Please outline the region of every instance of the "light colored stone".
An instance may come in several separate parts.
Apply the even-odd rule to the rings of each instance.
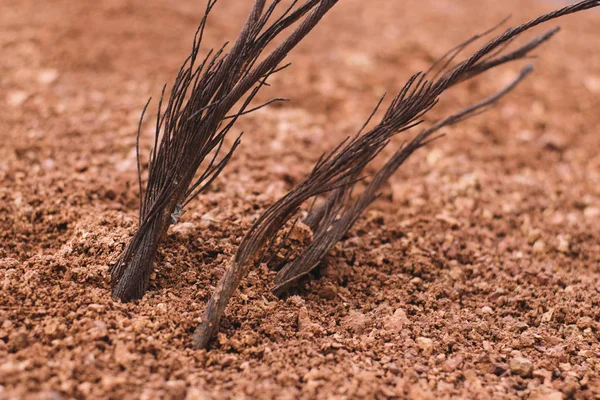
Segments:
[[[424,337],[419,337],[416,339],[416,343],[423,353],[427,355],[432,353],[433,348],[433,343],[432,339]]]
[[[554,311],[554,308],[550,308],[549,310],[542,315],[541,322],[550,322],[552,319]]]
[[[541,254],[539,253],[544,253],[546,249],[546,245],[544,241],[540,239],[536,241],[535,242],[533,246],[533,252],[536,253]]]
[[[40,84],[50,84],[54,82],[55,82],[59,75],[57,70],[55,69],[42,69],[38,74],[37,79]]]
[[[560,392],[546,387],[546,386],[542,386],[533,393],[529,399],[532,400],[564,400],[564,395]]]
[[[197,388],[191,388],[187,390],[187,394],[186,395],[185,400],[211,400],[211,398],[206,392],[201,390]]]
[[[182,399],[187,398],[187,389],[185,381],[181,380],[170,380],[166,382],[166,387],[167,391],[171,396],[172,398],[177,399]]]
[[[401,331],[404,327],[406,325],[410,322],[405,311],[400,308],[395,310],[394,314],[386,318],[384,325],[385,329],[391,332],[397,333]]]
[[[600,208],[592,207],[586,207],[583,212],[585,218],[589,218],[590,219],[600,217]]]
[[[370,321],[370,319],[364,314],[358,311],[350,310],[348,316],[344,318],[343,323],[348,330],[354,333],[360,334],[364,332],[366,328]]]
[[[441,213],[435,216],[436,220],[443,222],[449,225],[450,227],[455,228],[460,226],[460,222],[457,219],[445,214]]]
[[[452,372],[459,368],[462,363],[464,359],[462,355],[459,354],[445,361],[442,366],[442,370],[446,372]]]
[[[92,339],[103,339],[108,337],[108,332],[107,325],[104,321],[96,320],[98,321],[94,321],[93,327],[88,330],[88,332]]]
[[[24,363],[17,361],[10,361],[0,364],[0,374],[6,376],[24,371],[26,367]]]
[[[25,101],[29,98],[29,94],[27,92],[19,90],[15,90],[8,93],[7,98],[7,102],[10,106],[17,107],[18,107],[25,103]]]
[[[426,161],[429,166],[435,166],[444,156],[444,154],[442,150],[435,148],[434,147],[426,156]]]
[[[566,235],[558,235],[557,238],[558,242],[557,246],[557,250],[562,253],[569,253],[570,251],[570,238]]]
[[[316,331],[318,326],[312,321],[309,315],[307,308],[304,306],[298,310],[298,319],[297,321],[298,331],[302,333],[308,333],[312,334],[315,330]]]
[[[195,224],[191,222],[181,222],[183,223],[179,223],[172,226],[172,230],[173,234],[186,238],[190,237],[195,232],[195,228],[196,228]]]
[[[132,360],[132,356],[128,349],[126,344],[121,341],[117,341],[115,345],[114,352],[114,357],[116,362],[120,365],[125,368],[129,368]]]
[[[528,242],[531,244],[533,244],[541,238],[542,234],[540,230],[538,229],[531,229],[528,233]]]
[[[600,77],[596,76],[586,76],[588,77],[584,78],[583,82],[585,86],[590,92],[595,93],[600,93]]]
[[[44,327],[44,332],[48,337],[52,339],[58,337],[62,331],[63,330],[59,321],[53,318],[50,318]]]
[[[522,332],[526,331],[529,327],[527,324],[521,321],[519,321],[515,323],[511,328],[512,331]]]
[[[524,378],[531,377],[533,372],[533,363],[529,360],[523,357],[514,357],[510,362],[509,366],[512,373],[516,375],[520,376]]]
[[[591,317],[587,316],[583,316],[585,317],[580,318],[577,323],[577,327],[581,329],[584,329],[592,327],[594,325],[594,321]]]

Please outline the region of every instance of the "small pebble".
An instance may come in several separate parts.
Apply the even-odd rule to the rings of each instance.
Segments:
[[[558,241],[557,250],[562,253],[569,253],[570,251],[570,241],[568,237],[564,235],[558,235],[557,240],[558,238]]]
[[[600,217],[600,208],[592,207],[586,207],[583,212],[584,217],[587,219],[592,219]]]
[[[533,372],[533,363],[529,360],[525,358],[521,357],[514,357],[510,362],[509,366],[512,373],[516,375],[520,376],[524,378],[531,377]]]
[[[539,253],[544,253],[546,249],[546,245],[544,241],[542,240],[536,240],[533,246],[533,252],[536,253],[541,254]]]
[[[28,93],[24,91],[16,90],[18,91],[13,91],[8,94],[7,97],[7,102],[10,106],[17,107],[21,106],[29,97]]]
[[[44,69],[39,72],[37,79],[40,84],[50,84],[54,82],[55,82],[59,75],[57,70],[53,69]]]
[[[415,340],[418,346],[424,354],[431,354],[431,352],[433,348],[433,343],[432,339],[424,337],[419,337]]]
[[[401,331],[405,325],[409,323],[409,320],[406,313],[403,309],[400,308],[395,310],[394,314],[388,317],[384,323],[384,326],[387,331],[394,332],[396,333]]]
[[[517,322],[512,326],[511,330],[515,331],[522,332],[528,329],[529,327],[527,324],[521,321],[518,322]]]

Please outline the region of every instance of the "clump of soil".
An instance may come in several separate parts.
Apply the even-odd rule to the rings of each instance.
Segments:
[[[600,244],[600,135],[600,65],[598,13],[593,11],[562,20],[563,32],[537,52],[536,73],[494,111],[447,131],[448,137],[421,151],[400,170],[379,201],[370,209],[314,276],[283,301],[270,294],[273,274],[265,265],[250,273],[226,313],[218,337],[208,351],[191,349],[191,336],[208,298],[247,229],[263,210],[308,173],[319,155],[359,127],[382,92],[399,88],[413,72],[423,69],[456,44],[494,24],[511,12],[520,23],[557,5],[530,1],[342,1],[292,56],[293,67],[276,78],[262,97],[292,97],[294,102],[265,109],[239,122],[246,135],[234,158],[206,195],[197,200],[169,234],[145,298],[127,305],[111,299],[108,272],[137,223],[137,185],[134,147],[136,124],[146,99],[172,78],[185,55],[203,9],[194,1],[129,1],[24,3],[10,0],[0,4],[0,94],[3,143],[0,154],[0,398],[308,398],[593,398],[600,395]],[[495,90],[514,77],[520,66],[508,67],[502,82],[483,78],[449,92],[431,115],[436,118]],[[209,24],[207,43],[217,45],[236,36],[247,10],[234,0],[221,0]],[[151,147],[151,123],[144,127],[143,151]]]

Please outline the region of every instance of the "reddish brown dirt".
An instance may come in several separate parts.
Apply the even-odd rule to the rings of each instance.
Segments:
[[[265,268],[251,272],[227,311],[217,340],[208,352],[191,349],[191,334],[210,294],[240,240],[256,216],[308,172],[319,154],[358,128],[382,92],[397,90],[411,73],[424,68],[451,47],[512,13],[514,24],[558,6],[557,2],[470,0],[343,0],[291,57],[294,66],[277,77],[263,96],[289,96],[294,102],[260,111],[239,124],[246,134],[237,155],[208,193],[193,203],[162,249],[150,292],[138,303],[122,304],[110,299],[108,270],[136,226],[135,128],[143,103],[172,78],[184,58],[203,7],[198,1],[137,0],[67,1],[3,0],[0,6],[0,183],[0,398],[220,399],[225,398],[535,398],[539,399],[600,398],[600,154],[600,13],[590,12],[563,19],[563,33],[537,52],[536,74],[492,112],[447,131],[448,136],[418,153],[396,176],[380,201],[365,215],[320,271],[321,278],[305,282],[295,295],[281,301],[269,293],[273,274]],[[517,65],[499,70],[447,94],[431,116],[438,117],[497,89],[519,69]],[[239,0],[222,0],[210,22],[207,43],[216,46],[234,37],[249,6]],[[150,122],[144,128],[143,151],[150,149]]]

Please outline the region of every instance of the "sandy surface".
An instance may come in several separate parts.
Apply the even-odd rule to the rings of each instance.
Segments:
[[[134,144],[137,119],[148,96],[157,96],[163,83],[171,81],[186,53],[203,8],[199,1],[133,0],[69,1],[3,0],[0,4],[0,290],[0,399],[108,398],[123,399],[322,398],[491,398],[584,399],[600,397],[600,154],[600,13],[592,12],[563,19],[563,33],[536,53],[536,74],[492,112],[447,131],[448,136],[416,154],[316,274],[283,301],[269,293],[274,274],[265,266],[250,273],[227,311],[218,337],[208,352],[191,349],[191,333],[212,290],[252,220],[307,173],[320,154],[359,128],[382,92],[397,90],[412,73],[424,68],[451,47],[511,14],[516,24],[558,5],[533,1],[403,0],[343,0],[292,56],[293,67],[276,78],[261,97],[293,97],[293,102],[267,108],[241,121],[244,139],[232,162],[207,193],[193,203],[162,249],[149,293],[138,303],[124,304],[111,300],[108,271],[137,224],[137,191]],[[492,92],[513,77],[520,67],[514,64],[450,91],[431,114],[432,120]],[[210,20],[206,45],[216,46],[235,37],[250,2],[223,0]],[[146,153],[151,145],[151,122],[145,126],[142,147]]]

